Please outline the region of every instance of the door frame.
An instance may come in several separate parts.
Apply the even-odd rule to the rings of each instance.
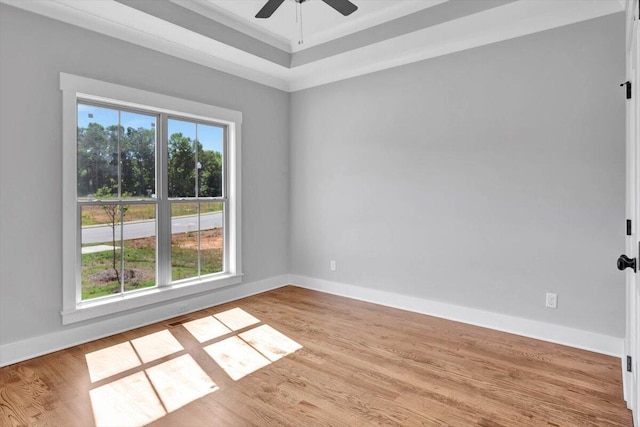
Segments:
[[[640,91],[638,87],[640,83],[640,36],[639,32],[640,22],[639,16],[640,10],[639,0],[626,0],[626,50],[626,73],[627,81],[631,82],[631,98],[626,101],[626,217],[632,220],[632,233],[626,237],[625,249],[627,256],[640,261],[640,125]],[[627,403],[628,408],[633,411],[634,425],[639,426],[640,410],[639,377],[638,373],[640,353],[640,272],[635,273],[630,269],[625,269],[626,291],[626,318],[625,351],[622,362],[624,397]],[[631,373],[627,371],[627,356],[631,356],[633,360]]]

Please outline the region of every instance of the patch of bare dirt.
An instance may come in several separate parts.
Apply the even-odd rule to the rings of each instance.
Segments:
[[[153,273],[148,271],[137,269],[125,269],[123,273],[125,280],[130,282],[143,281],[153,279],[154,277]],[[118,281],[118,276],[115,269],[109,269],[108,270],[104,270],[89,276],[88,278],[90,282],[97,283],[107,283],[115,281]]]
[[[216,227],[215,229],[207,230],[201,232],[201,250],[222,250],[223,242],[222,229]],[[186,232],[184,233],[177,233],[172,235],[172,245],[182,248],[189,249],[197,249],[197,234],[194,232]],[[155,236],[146,238],[128,240],[125,247],[132,248],[155,248]]]
[[[203,250],[221,250],[223,246],[222,229],[216,227],[215,229],[202,231],[200,237],[200,248]],[[172,234],[172,245],[188,249],[197,249],[197,234],[194,232],[189,232],[185,233]]]

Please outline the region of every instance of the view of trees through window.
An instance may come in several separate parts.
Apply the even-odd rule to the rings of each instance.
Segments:
[[[80,210],[82,238],[81,256],[82,300],[116,294],[155,286],[158,282],[156,265],[158,257],[158,219],[165,211],[170,218],[170,238],[164,239],[171,248],[171,276],[166,281],[189,279],[223,271],[223,250],[224,168],[224,127],[206,123],[170,118],[159,115],[79,102],[77,110],[77,198]],[[158,155],[163,143],[157,131],[161,126],[167,126],[168,132],[166,170],[168,189],[159,192],[157,179]]]

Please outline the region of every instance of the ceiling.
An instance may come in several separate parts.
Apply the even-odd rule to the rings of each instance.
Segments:
[[[4,3],[123,40],[286,91],[295,91],[541,31],[623,11],[624,0],[352,0],[359,8],[346,18],[320,0],[310,0],[299,6],[292,0],[288,0],[268,19],[258,19],[254,17],[267,0],[0,0]],[[300,31],[296,19],[297,7],[302,9],[304,43],[299,45]]]

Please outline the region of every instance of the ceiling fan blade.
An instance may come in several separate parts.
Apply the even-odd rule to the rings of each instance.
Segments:
[[[275,11],[284,1],[285,0],[268,0],[261,10],[257,13],[255,17],[258,18],[269,18]]]
[[[358,8],[357,6],[348,0],[321,0],[345,16],[347,16],[356,11]]]

